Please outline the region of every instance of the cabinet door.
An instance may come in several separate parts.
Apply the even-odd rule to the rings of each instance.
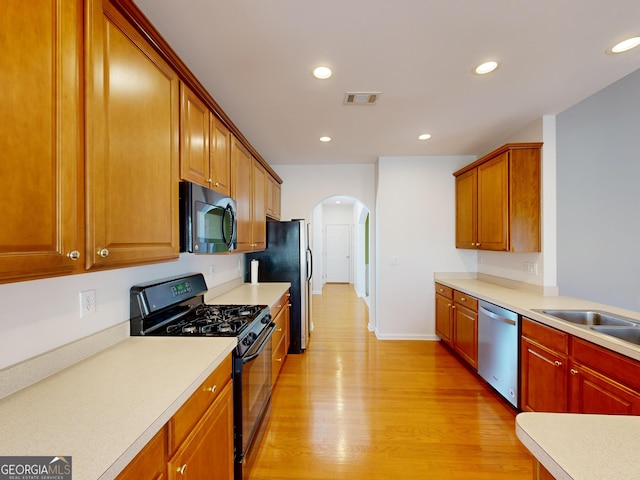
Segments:
[[[237,252],[247,251],[251,251],[252,247],[252,187],[251,183],[252,167],[252,158],[247,150],[234,138],[232,141],[232,196],[236,202],[237,232]]]
[[[435,326],[436,333],[446,344],[451,344],[452,328],[452,301],[442,295],[436,294],[435,297],[435,313],[436,311]]]
[[[456,248],[476,248],[477,236],[477,170],[473,169],[456,177]]]
[[[520,408],[524,411],[551,412],[568,412],[568,385],[567,381],[568,367],[568,361],[566,356],[555,353],[524,337],[521,342],[521,389]]]
[[[267,208],[266,212],[269,217],[279,220],[280,218],[280,201],[281,189],[280,185],[274,178],[267,174]]]
[[[208,107],[182,82],[180,88],[180,175],[181,179],[193,182],[209,188],[211,184],[210,159],[210,113]]]
[[[509,219],[508,215],[509,201],[509,152],[505,152],[482,164],[477,167],[478,196],[477,241],[477,246],[484,250],[508,251],[509,247]]]
[[[211,115],[210,154],[210,164],[212,181],[209,187],[224,195],[230,195],[231,187],[231,134],[224,124],[213,115]]]
[[[86,139],[87,268],[120,266],[160,261],[177,258],[179,246],[178,211],[179,79],[175,73],[107,0],[90,0],[87,5],[86,91],[87,131]]]
[[[82,210],[82,106],[79,74],[82,70],[82,1],[42,0],[29,1],[7,0],[2,2],[0,21],[2,52],[0,56],[0,82],[3,90],[0,102],[2,113],[0,141],[2,173],[0,177],[0,204],[2,223],[0,230],[0,282],[70,273],[82,270],[82,260],[75,261],[67,257],[68,253],[75,251],[82,255],[84,248]]]
[[[636,415],[640,415],[640,393],[628,388],[597,372],[576,362],[572,362],[570,373],[570,407],[572,413]]]
[[[266,200],[267,174],[265,169],[257,160],[253,159],[252,178],[252,250],[262,250],[266,248]]]
[[[454,307],[454,321],[453,344],[455,351],[459,353],[473,368],[477,368],[477,325],[478,313],[456,304]]]
[[[168,464],[168,480],[198,480],[202,479],[215,480],[233,480],[233,417],[232,394],[232,382],[228,382],[202,419],[179,448]]]
[[[166,478],[166,437],[165,426],[154,437],[116,478],[116,480],[139,480],[143,479],[154,480],[161,480]]]

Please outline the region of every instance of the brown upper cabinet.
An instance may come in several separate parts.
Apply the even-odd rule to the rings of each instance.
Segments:
[[[87,243],[86,268],[126,266],[178,258],[179,244],[178,199],[179,137],[179,77],[168,64],[126,20],[108,0],[93,0],[88,2],[86,38],[86,201]]]
[[[281,216],[281,187],[279,183],[271,176],[267,174],[267,191],[266,212],[267,216],[275,220],[280,220]]]
[[[266,191],[267,173],[260,163],[255,160],[247,149],[233,138],[232,143],[232,197],[236,200],[237,208],[237,252],[244,252],[262,250],[266,249]]]
[[[82,214],[83,174],[82,155],[82,104],[79,75],[82,67],[82,1],[51,1],[35,0],[31,2],[3,2],[0,19],[3,47],[0,63],[3,90],[0,123],[0,149],[2,153],[2,173],[0,177],[0,209],[2,213],[2,225],[0,229],[0,282],[73,273],[83,270],[81,257],[84,253],[84,235]]]
[[[540,212],[541,208],[540,185],[540,150],[543,143],[515,143],[507,144],[454,173],[456,180],[456,248],[462,248],[517,252],[537,252],[541,250],[540,229]]]
[[[5,91],[0,118],[3,174],[0,178],[0,207],[3,211],[0,232],[0,283],[80,273],[92,270],[123,267],[178,259],[179,251],[178,181],[182,177],[229,195],[232,189],[231,152],[233,141],[241,144],[250,161],[250,168],[235,176],[236,185],[249,186],[246,209],[250,212],[246,250],[265,248],[265,216],[279,217],[281,180],[252,146],[131,0],[35,0],[28,2],[3,2],[0,23],[5,48],[0,60],[0,71]],[[180,152],[181,130],[184,148]]]
[[[231,134],[228,128],[211,112],[207,106],[184,82],[180,84],[180,136],[181,140],[180,163],[180,176],[182,180],[187,180],[217,191],[222,194],[229,195],[230,191],[231,145]]]

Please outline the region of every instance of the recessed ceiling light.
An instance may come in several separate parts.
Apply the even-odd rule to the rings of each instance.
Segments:
[[[611,53],[620,53],[625,52],[634,48],[640,45],[640,37],[632,37],[618,43],[611,48]]]
[[[499,64],[495,61],[490,61],[483,63],[478,66],[474,69],[474,73],[479,74],[477,75],[482,75],[490,73],[497,69],[498,65]]]
[[[332,140],[331,137],[327,136],[323,136],[318,139],[322,142],[326,143],[331,141]]]
[[[421,140],[427,140],[431,138],[431,134],[425,133],[418,136],[420,137],[417,137]]]
[[[315,77],[319,79],[327,79],[331,77],[332,76],[332,72],[330,68],[323,66],[319,66],[314,69],[313,72],[314,77]]]

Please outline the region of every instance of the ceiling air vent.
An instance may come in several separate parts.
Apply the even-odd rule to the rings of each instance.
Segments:
[[[345,92],[344,103],[346,105],[372,105],[376,104],[381,94],[380,92]]]

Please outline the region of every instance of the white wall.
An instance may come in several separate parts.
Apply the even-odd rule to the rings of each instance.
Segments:
[[[243,267],[243,255],[204,255],[182,254],[177,261],[144,266],[0,285],[0,369],[129,320],[129,289],[134,284],[185,273],[202,272],[210,288],[240,277]],[[96,315],[80,319],[79,314],[80,307],[78,293],[90,289],[96,290]],[[214,273],[210,273],[210,267],[214,265]]]
[[[557,153],[558,283],[560,294],[584,298],[640,312],[640,256],[637,249],[640,244],[640,216],[637,209],[640,204],[640,69],[563,112],[557,116]]]
[[[321,293],[322,285],[322,248],[322,224],[327,223],[323,211],[319,204],[328,198],[335,196],[349,196],[361,202],[371,212],[370,225],[372,233],[375,227],[376,179],[377,170],[375,164],[339,165],[279,165],[275,164],[271,166],[283,180],[282,189],[282,219],[304,218],[308,221],[312,221],[313,235],[314,273],[312,283],[313,293]],[[376,290],[374,277],[375,273],[375,261],[372,257],[370,268],[372,280],[371,291],[371,300],[373,303]],[[369,312],[369,323],[375,325],[376,312],[372,308]],[[375,239],[372,234],[370,249],[372,253],[375,248]]]
[[[376,333],[380,339],[435,339],[434,272],[476,272],[477,251],[455,249],[455,181],[451,173],[476,159],[472,156],[428,156],[422,157],[380,157],[378,165],[378,188],[376,229],[377,245],[375,252],[377,267],[377,316]]]

